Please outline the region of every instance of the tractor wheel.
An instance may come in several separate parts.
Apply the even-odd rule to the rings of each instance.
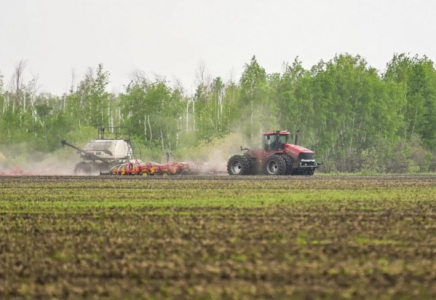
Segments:
[[[258,167],[256,158],[253,158],[248,155],[244,155],[244,156],[247,160],[249,164],[247,175],[257,175],[258,171]]]
[[[284,175],[286,170],[286,165],[285,161],[282,156],[275,154],[266,158],[264,165],[264,173],[267,175]]]
[[[248,162],[247,158],[241,155],[233,155],[229,160],[227,164],[227,170],[229,175],[244,175],[248,174],[250,167],[249,160]]]
[[[282,156],[285,162],[286,166],[285,175],[291,175],[292,173],[292,169],[293,163],[290,157],[286,155],[284,155]]]
[[[84,162],[80,162],[75,165],[74,172],[75,175],[91,175],[91,165]]]

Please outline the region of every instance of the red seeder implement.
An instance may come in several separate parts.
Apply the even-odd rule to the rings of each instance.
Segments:
[[[4,171],[0,171],[0,176],[25,176],[36,175],[32,173],[21,169],[17,167],[12,167],[11,169]]]
[[[194,162],[170,162],[161,164],[153,162],[129,162],[117,165],[111,168],[109,175],[139,175],[143,176],[154,175],[166,175],[189,174],[199,174],[203,171],[204,163]]]

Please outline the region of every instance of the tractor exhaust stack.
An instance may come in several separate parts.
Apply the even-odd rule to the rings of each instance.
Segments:
[[[299,130],[300,132],[299,128],[296,132],[295,139],[295,143],[293,144],[298,145],[299,145]]]

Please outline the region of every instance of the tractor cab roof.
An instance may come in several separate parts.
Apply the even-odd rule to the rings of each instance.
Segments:
[[[278,132],[279,132],[279,135],[290,135],[290,132],[286,131],[268,131],[269,132],[264,132],[263,134],[264,136],[271,135],[276,135],[277,133]]]

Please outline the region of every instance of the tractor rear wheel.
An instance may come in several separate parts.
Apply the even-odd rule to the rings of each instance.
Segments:
[[[266,158],[264,165],[264,173],[267,175],[284,175],[286,170],[286,165],[285,161],[282,156],[275,154]]]
[[[233,155],[229,160],[227,164],[227,170],[229,175],[244,175],[248,174],[250,167],[249,160],[248,162],[247,158],[241,155]]]
[[[248,155],[244,154],[244,156],[247,160],[249,165],[248,170],[246,174],[249,175],[257,175],[258,171],[258,166],[256,158],[253,158]]]

